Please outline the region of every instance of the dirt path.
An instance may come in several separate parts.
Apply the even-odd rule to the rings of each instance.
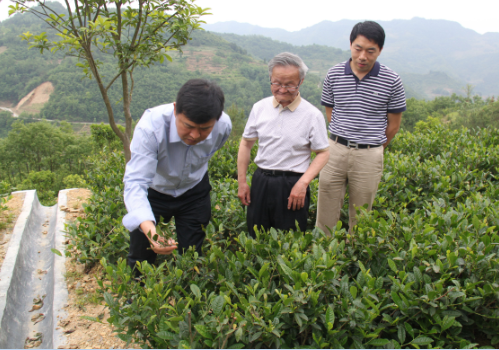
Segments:
[[[6,253],[8,249],[10,239],[15,225],[18,217],[21,212],[24,201],[25,193],[13,193],[11,199],[5,204],[8,208],[7,210],[0,213],[0,270],[2,265],[5,258]]]
[[[64,320],[58,321],[58,326],[64,329],[68,339],[66,347],[70,349],[77,349],[90,348],[99,349],[103,348],[110,349],[126,348],[126,343],[117,338],[113,332],[113,327],[106,321],[110,317],[109,311],[100,299],[101,295],[97,292],[98,286],[97,281],[103,277],[101,265],[97,265],[91,270],[87,272],[84,265],[78,263],[75,256],[77,252],[73,252],[72,257],[66,260],[66,277],[69,295],[69,301],[66,310],[69,316]],[[74,221],[79,217],[84,217],[82,206],[92,194],[89,190],[81,189],[69,191],[68,196],[66,221],[69,223]],[[83,315],[100,319],[102,323],[95,322],[87,319],[82,318]]]

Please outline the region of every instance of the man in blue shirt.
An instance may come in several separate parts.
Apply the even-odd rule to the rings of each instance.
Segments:
[[[184,84],[179,91],[175,103],[159,106],[146,110],[136,127],[131,145],[131,159],[127,164],[124,179],[125,187],[124,198],[128,213],[123,219],[123,224],[130,231],[130,250],[128,256],[128,264],[133,268],[137,262],[147,260],[150,264],[154,263],[157,254],[170,254],[179,247],[181,253],[192,245],[200,253],[205,234],[202,227],[208,224],[211,215],[210,186],[207,170],[209,158],[223,146],[230,134],[232,127],[229,116],[223,112],[224,104],[224,95],[219,86],[212,82],[201,79],[193,79]],[[178,243],[171,240],[167,242],[150,240],[146,234],[150,233],[151,237],[156,234],[155,225],[161,216],[167,222],[175,216]]]

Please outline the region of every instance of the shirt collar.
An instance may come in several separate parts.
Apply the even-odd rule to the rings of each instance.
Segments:
[[[282,107],[278,101],[273,96],[273,101],[272,101],[274,109],[275,107],[276,109],[279,105],[283,109],[288,109],[292,112],[294,112],[301,102],[301,98],[300,91],[297,96],[292,103],[287,106],[283,108]]]
[[[178,133],[176,126],[176,118],[174,113],[172,110],[172,113],[170,121],[170,128],[169,141],[170,143],[181,142],[183,143]],[[207,140],[211,139],[212,138],[213,130],[216,128],[214,127],[206,139],[199,143],[197,144],[201,144]],[[215,122],[218,123],[218,122],[219,121]]]
[[[380,71],[380,63],[377,61],[376,60],[373,67],[371,70],[366,76],[378,76],[378,75]],[[347,62],[346,60],[344,74],[347,75],[354,75],[354,74],[351,68],[350,63],[352,61],[351,57]]]

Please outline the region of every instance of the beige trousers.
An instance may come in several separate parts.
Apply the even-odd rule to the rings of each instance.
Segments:
[[[330,153],[328,162],[320,172],[317,215],[317,219],[316,226],[322,229],[325,233],[329,233],[328,228],[333,228],[337,223],[340,217],[340,211],[343,205],[346,189],[348,183],[349,189],[349,226],[351,230],[356,223],[356,208],[368,204],[368,210],[371,210],[373,203],[383,171],[383,146],[365,149],[361,149],[349,148],[330,139]]]

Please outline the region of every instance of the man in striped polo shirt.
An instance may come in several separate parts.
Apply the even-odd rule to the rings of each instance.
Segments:
[[[351,59],[332,67],[328,72],[324,82],[321,104],[325,106],[330,132],[330,154],[328,162],[320,173],[318,203],[317,226],[326,232],[338,223],[348,183],[349,189],[349,227],[351,231],[356,222],[356,207],[367,205],[370,211],[382,175],[383,167],[383,151],[399,130],[402,112],[406,110],[405,92],[400,77],[392,70],[376,61],[383,48],[385,37],[384,29],[376,22],[366,21],[355,24],[350,37]]]
[[[243,205],[247,206],[247,224],[250,235],[255,237],[254,227],[266,229],[272,227],[285,230],[296,228],[296,221],[302,231],[306,231],[310,196],[309,183],[314,179],[325,164],[329,156],[326,125],[322,113],[315,107],[300,96],[299,88],[303,81],[308,68],[298,56],[286,52],[278,55],[268,62],[272,97],[265,98],[254,105],[248,119],[242,138],[238,155],[238,196]],[[255,159],[258,168],[253,176],[251,190],[247,183],[246,174],[250,159],[251,149],[257,140],[259,141],[257,155]],[[316,157],[310,164],[311,152],[316,152]]]

